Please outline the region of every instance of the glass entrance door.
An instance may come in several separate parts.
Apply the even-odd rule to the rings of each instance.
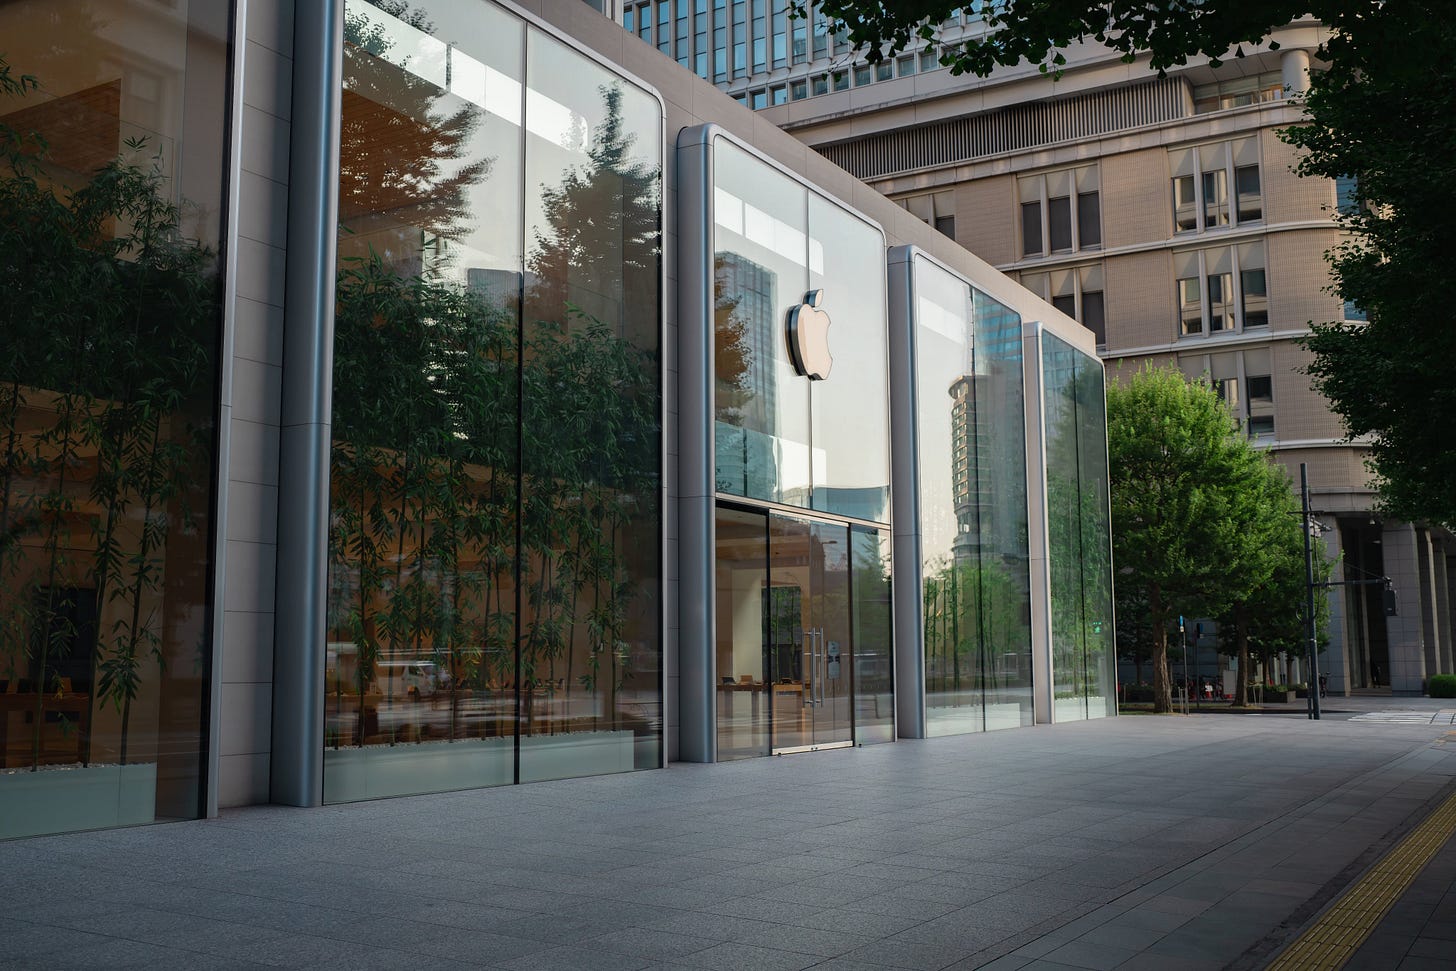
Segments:
[[[717,747],[719,760],[850,745],[861,731],[861,740],[885,741],[893,737],[887,532],[874,529],[725,505],[717,508],[715,564],[715,643]]]
[[[853,735],[850,551],[847,526],[773,514],[769,516],[769,568],[763,603],[771,698],[771,749],[776,753],[851,744]]]

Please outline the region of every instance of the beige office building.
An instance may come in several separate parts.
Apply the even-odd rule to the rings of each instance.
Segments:
[[[1379,583],[1331,587],[1331,643],[1322,660],[1332,693],[1369,690],[1419,694],[1427,674],[1453,671],[1452,605],[1456,545],[1448,531],[1380,518],[1359,442],[1346,441],[1340,422],[1302,372],[1310,357],[1297,343],[1312,321],[1361,318],[1330,292],[1324,253],[1340,239],[1331,213],[1354,198],[1353,187],[1294,175],[1295,152],[1277,133],[1301,117],[1288,95],[1303,90],[1322,29],[1312,21],[1296,22],[1217,69],[1199,61],[1160,78],[1143,63],[1127,64],[1098,46],[1068,50],[1064,74],[1054,79],[1025,64],[984,79],[955,76],[919,51],[869,66],[817,20],[788,20],[776,0],[663,0],[617,10],[623,26],[714,83],[1096,332],[1111,377],[1145,364],[1175,364],[1191,377],[1208,373],[1256,442],[1272,450],[1295,478],[1305,462],[1328,553],[1343,557],[1334,580],[1392,579],[1399,615],[1387,618]],[[1206,630],[1200,653],[1204,674],[1229,671],[1213,649],[1217,637]],[[974,13],[945,30],[946,41],[985,29]]]

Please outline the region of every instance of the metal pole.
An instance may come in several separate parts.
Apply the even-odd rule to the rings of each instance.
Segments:
[[[1306,629],[1309,671],[1307,681],[1308,719],[1319,720],[1321,716],[1319,694],[1319,671],[1317,657],[1317,638],[1315,620],[1315,586],[1312,555],[1310,497],[1307,476],[1307,464],[1300,463],[1300,473],[1304,536],[1304,546],[1306,577]]]
[[[1179,623],[1180,645],[1183,651],[1183,670],[1184,674],[1183,685],[1183,706],[1185,715],[1189,714],[1189,700],[1188,696],[1189,686],[1187,639],[1186,638],[1184,617],[1180,614]]]

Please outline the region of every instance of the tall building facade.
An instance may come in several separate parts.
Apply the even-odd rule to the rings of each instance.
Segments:
[[[1456,542],[1446,530],[1385,519],[1377,513],[1361,442],[1346,440],[1338,419],[1302,374],[1310,356],[1296,343],[1312,322],[1362,319],[1362,311],[1333,297],[1324,253],[1340,240],[1331,214],[1357,201],[1355,186],[1294,175],[1295,153],[1277,133],[1302,117],[1292,98],[1305,88],[1322,29],[1313,21],[1296,21],[1217,68],[1196,60],[1162,78],[1095,45],[1072,48],[1061,75],[1051,78],[1024,64],[983,79],[950,76],[933,53],[911,52],[873,66],[863,62],[811,10],[808,21],[786,20],[775,3],[662,1],[621,7],[622,24],[975,253],[1092,330],[1112,376],[1149,363],[1175,365],[1191,378],[1207,375],[1252,438],[1292,472],[1306,462],[1326,553],[1340,559],[1330,596],[1331,637],[1321,663],[1333,689],[1419,693],[1428,674],[1452,672]],[[984,29],[973,3],[943,30],[948,43]],[[1387,617],[1378,581],[1388,575],[1397,593],[1398,614]],[[1206,675],[1216,673],[1215,635],[1209,630],[1200,646]]]
[[[233,4],[0,0],[0,447],[0,838],[205,816],[256,802],[306,806],[821,749],[1112,714],[1115,682],[1110,639],[1089,638],[1087,620],[1110,612],[1107,501],[1083,503],[1073,526],[1048,514],[1067,475],[1106,476],[1100,364],[1090,332],[874,190],[574,0],[547,0],[528,11],[497,0],[336,0]],[[952,441],[978,458],[952,478]]]

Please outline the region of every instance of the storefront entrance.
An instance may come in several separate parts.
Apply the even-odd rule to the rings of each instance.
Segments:
[[[716,645],[718,754],[724,759],[842,747],[855,744],[856,674],[889,665],[888,624],[857,624],[856,590],[877,589],[884,570],[877,557],[856,556],[856,552],[880,547],[885,531],[867,526],[722,505],[717,510],[716,575]]]

